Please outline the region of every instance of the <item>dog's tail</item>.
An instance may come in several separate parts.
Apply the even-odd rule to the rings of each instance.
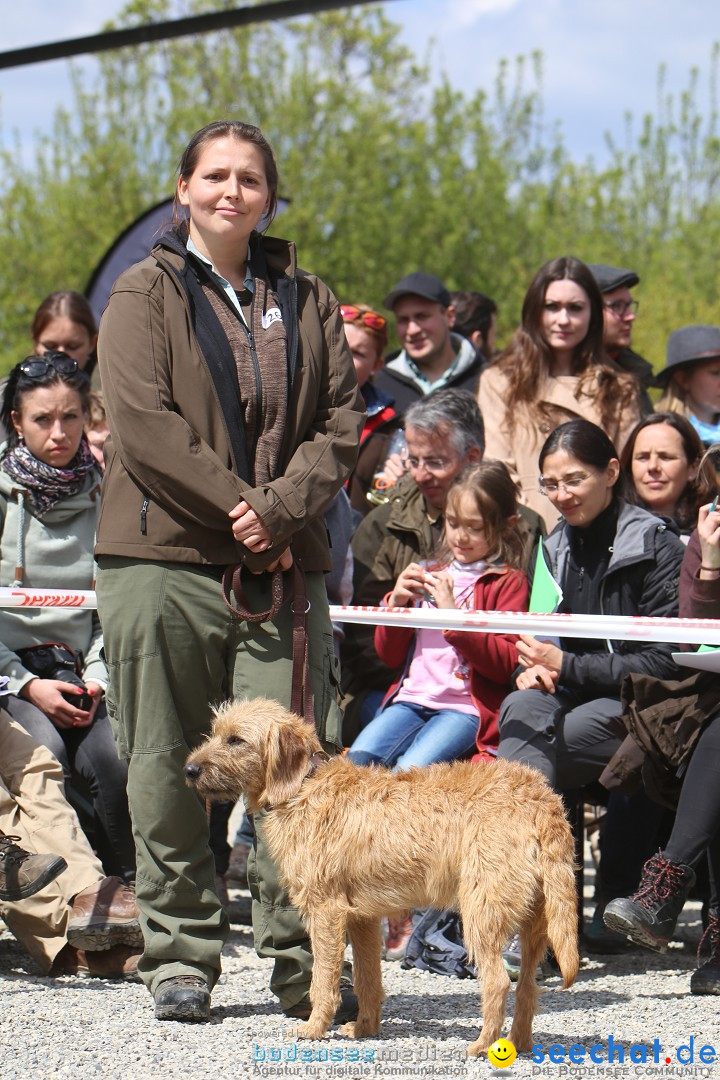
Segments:
[[[566,989],[573,984],[579,968],[578,939],[577,894],[574,869],[574,840],[559,797],[553,796],[558,802],[552,812],[541,815],[538,820],[539,862],[541,873],[548,933],[548,937],[561,971]]]

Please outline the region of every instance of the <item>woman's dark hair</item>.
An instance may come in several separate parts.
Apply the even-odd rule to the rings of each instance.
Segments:
[[[93,311],[87,299],[80,293],[69,290],[62,290],[51,293],[41,302],[34,315],[30,331],[33,343],[37,347],[41,337],[49,323],[55,318],[66,318],[85,329],[91,339],[97,336],[98,329]],[[90,373],[94,370],[97,359],[95,350],[93,350],[84,369]]]
[[[180,179],[188,181],[195,171],[200,157],[206,145],[220,138],[231,137],[239,141],[251,143],[259,148],[264,161],[265,175],[270,195],[267,212],[264,217],[266,225],[270,224],[277,210],[279,177],[275,156],[271,146],[259,128],[253,125],[231,120],[223,120],[211,123],[196,132],[190,140],[178,164],[178,174]],[[173,222],[177,224],[185,218],[176,193],[173,208]]]
[[[504,463],[488,459],[468,466],[453,480],[447,492],[445,503],[445,514],[453,507],[458,496],[466,492],[472,496],[483,523],[490,554],[489,559],[501,558],[508,566],[519,567],[523,551],[523,540],[517,528],[518,498],[518,489]],[[436,555],[439,564],[446,564],[453,558],[444,536]]]
[[[663,424],[670,426],[679,434],[688,465],[698,464],[698,471],[694,480],[687,483],[678,501],[673,519],[682,530],[693,529],[697,523],[698,508],[708,500],[714,487],[700,468],[700,464],[705,448],[698,434],[688,419],[684,416],[674,412],[657,412],[644,417],[635,427],[631,433],[620,458],[620,462],[625,482],[625,496],[628,501],[636,505],[645,505],[636,491],[632,474],[632,464],[636,440],[639,433],[647,427]]]
[[[4,425],[7,432],[7,450],[11,449],[19,442],[12,418],[12,412],[21,412],[23,395],[29,391],[62,383],[78,392],[80,396],[83,412],[87,412],[90,387],[90,378],[86,370],[78,368],[73,373],[63,374],[51,365],[48,358],[54,356],[61,356],[68,360],[64,353],[48,353],[42,356],[30,356],[15,366],[10,372],[4,389],[0,414],[0,422]],[[34,360],[47,363],[48,369],[46,374],[36,377],[27,376],[21,369],[23,363]]]
[[[550,455],[560,450],[574,457],[584,465],[599,471],[605,470],[613,459],[618,459],[618,454],[612,441],[600,427],[584,419],[576,419],[558,426],[547,438],[541,449],[539,457],[539,470],[542,475],[545,460]],[[614,486],[615,494],[620,495],[625,491],[621,472]]]
[[[639,385],[633,376],[620,371],[607,356],[603,344],[603,300],[596,281],[586,264],[574,257],[566,256],[556,258],[542,266],[531,282],[523,302],[521,325],[514,335],[510,344],[497,361],[506,373],[508,381],[507,407],[510,424],[514,424],[517,404],[527,404],[533,421],[538,424],[546,424],[554,419],[542,407],[539,401],[541,383],[552,371],[552,352],[542,334],[542,317],[547,289],[553,282],[568,280],[577,284],[586,293],[590,307],[589,327],[585,337],[575,349],[572,360],[572,373],[581,376],[576,396],[584,392],[592,395],[596,400],[604,426],[609,426],[620,409],[639,397]]]
[[[483,352],[486,348],[488,333],[492,324],[493,316],[497,315],[498,308],[496,302],[491,298],[480,292],[474,291],[456,291],[451,293],[451,303],[455,313],[454,331],[469,340],[473,332],[479,331],[483,344]]]

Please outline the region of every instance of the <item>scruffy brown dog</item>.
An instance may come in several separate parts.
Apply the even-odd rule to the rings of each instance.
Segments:
[[[502,961],[502,947],[513,931],[521,934],[522,962],[510,1039],[518,1051],[530,1050],[537,991],[534,971],[549,942],[554,950],[567,988],[578,970],[576,893],[573,868],[573,841],[560,801],[537,771],[516,763],[434,765],[397,774],[381,768],[358,767],[339,756],[326,761],[314,730],[274,701],[258,699],[227,703],[216,712],[212,736],[189,756],[185,770],[188,781],[202,797],[229,800],[244,795],[251,813],[266,806],[265,833],[270,850],[307,925],[314,957],[309,1021],[296,1035],[314,1040],[327,1034],[340,998],[339,983],[347,933],[353,949],[354,983],[359,1005],[358,1019],[340,1029],[348,1037],[374,1036],[379,1033],[382,1001],[380,920],[383,915],[416,906],[460,911],[468,954],[481,976],[484,1025],[478,1038],[467,1049],[472,1056],[487,1050],[502,1033],[509,980]]]

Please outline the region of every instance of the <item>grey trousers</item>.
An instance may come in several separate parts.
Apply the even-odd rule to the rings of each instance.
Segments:
[[[598,778],[627,734],[621,718],[620,698],[604,697],[582,702],[574,693],[563,690],[553,694],[543,690],[515,690],[505,698],[499,716],[499,741],[498,757],[525,763],[539,770],[556,790],[570,790],[582,787]]]

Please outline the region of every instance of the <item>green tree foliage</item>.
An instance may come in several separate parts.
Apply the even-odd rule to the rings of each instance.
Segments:
[[[140,213],[173,190],[175,163],[193,130],[226,114],[259,124],[275,146],[281,172],[281,191],[292,203],[272,229],[297,241],[302,265],[321,275],[342,298],[377,304],[398,276],[420,267],[439,274],[451,288],[479,288],[499,300],[501,337],[513,330],[528,282],[543,261],[563,253],[638,269],[643,316],[637,326],[636,343],[659,367],[669,331],[687,322],[720,322],[720,289],[715,267],[720,233],[720,141],[714,88],[720,56],[717,45],[710,55],[710,104],[699,105],[699,72],[691,71],[687,90],[677,99],[665,91],[664,72],[659,73],[657,111],[637,121],[628,114],[624,146],[609,143],[609,165],[572,161],[555,126],[543,114],[541,56],[501,62],[492,94],[463,94],[446,79],[431,85],[428,62],[411,55],[382,8],[361,8],[105,53],[92,86],[75,73],[72,106],[57,111],[51,134],[39,142],[30,169],[20,141],[1,154],[0,191],[0,369],[26,353],[31,316],[41,297],[55,288],[82,288],[111,241]],[[220,8],[224,0],[130,0],[116,25],[129,26]]]

